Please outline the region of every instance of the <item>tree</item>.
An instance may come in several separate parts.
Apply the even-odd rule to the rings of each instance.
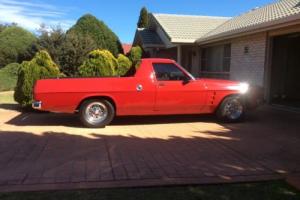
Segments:
[[[18,75],[17,85],[15,89],[14,98],[20,105],[24,107],[29,106],[31,105],[33,98],[32,93],[33,87],[36,81],[39,79],[47,78],[56,77],[60,76],[60,72],[58,66],[54,63],[49,54],[45,51],[39,51],[31,61],[25,61],[21,64]]]
[[[53,28],[50,30],[46,28],[42,25],[39,31],[40,33],[39,40],[38,38],[37,47],[32,51],[39,50],[37,51],[45,50],[48,52],[53,59],[55,63],[60,64],[59,62],[59,58],[61,55],[61,47],[64,42],[65,38],[65,33],[60,26]],[[37,53],[35,52],[34,52],[32,53]]]
[[[94,41],[90,36],[86,35],[86,36],[75,34],[71,32],[67,34],[66,35],[64,41],[61,46],[60,49],[59,62],[61,69],[62,72],[69,76],[74,76],[78,74],[78,68],[82,65],[84,60],[89,52],[96,49],[96,45]]]
[[[112,53],[107,50],[98,50],[100,49],[92,51],[88,55],[88,57],[80,67],[79,70],[80,75],[86,77],[98,77],[109,76],[113,76],[117,75],[118,63],[117,59],[116,59]]]
[[[53,59],[55,63],[57,63],[63,73],[69,76],[74,76],[78,73],[78,69],[80,65],[82,65],[83,61],[88,53],[93,50],[96,49],[96,45],[93,39],[88,35],[86,36],[72,32],[65,33],[60,27],[56,27],[49,30],[42,25],[39,31],[40,35],[37,42],[34,43],[28,50],[26,56],[22,60],[30,60],[38,51],[42,50],[46,50],[50,55]]]
[[[20,67],[20,64],[16,63],[11,63],[0,69],[0,91],[7,91],[12,90],[15,88],[17,80],[18,71]]]
[[[36,41],[36,37],[31,33],[22,28],[15,25],[11,25],[4,28],[0,34],[0,68],[10,63],[15,62],[19,62],[23,55],[30,46]]]
[[[149,21],[148,12],[146,7],[143,7],[140,12],[139,21],[138,19],[137,27],[140,28],[147,28],[149,23]]]
[[[0,24],[0,34],[6,27],[6,26],[2,24]]]
[[[86,14],[79,19],[75,25],[68,30],[67,34],[72,33],[84,36],[88,36],[94,40],[98,49],[106,49],[113,53],[116,57],[119,53],[123,53],[122,45],[121,44],[119,39],[116,35],[104,22],[99,20],[95,17],[89,14]]]

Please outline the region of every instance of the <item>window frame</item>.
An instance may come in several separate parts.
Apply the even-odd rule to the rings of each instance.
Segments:
[[[201,56],[200,60],[201,66],[200,71],[199,73],[200,77],[211,77],[224,78],[229,79],[230,76],[231,62],[232,57],[231,53],[231,49],[232,47],[231,43],[227,43],[219,45],[211,46],[204,48],[201,49]],[[210,66],[207,65],[208,61],[208,57],[207,59],[208,54],[207,49],[212,48],[214,47],[221,47],[223,48],[222,65],[222,70],[209,70]],[[229,66],[226,65],[230,64],[229,65]]]
[[[175,63],[171,63],[167,62],[166,63],[162,62],[153,62],[152,64],[152,68],[155,76],[155,80],[161,82],[161,81],[165,81],[172,82],[179,81],[181,82],[185,80],[160,80],[157,78],[156,71],[154,65],[158,64],[165,65],[174,65],[176,68],[177,69],[184,75],[185,78],[186,76],[186,80],[194,80],[195,78],[181,67],[181,66],[174,62]]]

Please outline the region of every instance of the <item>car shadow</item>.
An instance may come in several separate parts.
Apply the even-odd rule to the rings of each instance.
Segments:
[[[83,126],[80,121],[78,114],[66,114],[54,113],[32,112],[24,112],[6,122],[6,124],[20,126],[59,126],[74,127],[78,127],[82,128]],[[181,123],[204,122],[218,122],[217,118],[213,115],[169,115],[167,116],[127,116],[117,117],[113,120],[109,126],[132,125],[141,125],[158,124]]]
[[[179,123],[200,122],[217,122],[217,120],[214,115],[167,115],[165,116],[128,116],[116,117],[111,124],[112,126],[115,125],[139,125],[158,124]]]
[[[80,128],[84,127],[79,119],[79,115],[77,114],[54,113],[37,111],[30,109],[26,109],[22,108],[16,104],[0,104],[0,108],[10,110],[14,110],[20,112],[20,114],[6,122],[6,124],[18,126],[60,126]],[[189,123],[198,122],[223,124],[215,115],[211,114],[196,114],[192,115],[165,115],[143,116],[116,116],[109,126],[134,125],[164,124],[168,124],[172,123],[176,124],[183,123]],[[259,120],[258,116],[255,111],[250,113],[248,113],[245,120],[249,122],[255,122]]]

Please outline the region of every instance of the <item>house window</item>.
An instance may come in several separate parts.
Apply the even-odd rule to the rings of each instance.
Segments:
[[[224,44],[226,45],[222,45],[210,47],[202,49],[201,60],[201,68],[200,75],[201,77],[216,78],[229,79],[230,70],[231,52],[231,44]]]

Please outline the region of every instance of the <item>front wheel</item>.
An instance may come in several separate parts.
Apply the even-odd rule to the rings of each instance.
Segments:
[[[244,104],[242,100],[239,96],[231,96],[225,98],[219,107],[216,113],[218,118],[223,121],[228,122],[238,122],[243,120],[245,115],[245,108]]]
[[[80,119],[85,126],[91,128],[99,128],[104,127],[110,123],[113,119],[115,114],[115,110],[112,104],[108,101],[103,99],[104,100],[98,99],[92,99],[84,102],[83,103],[80,108],[79,112],[80,116]]]

